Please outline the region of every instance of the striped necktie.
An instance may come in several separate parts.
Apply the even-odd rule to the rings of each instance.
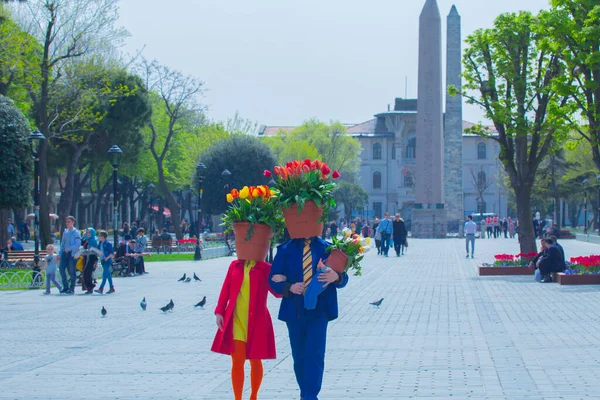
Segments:
[[[305,285],[305,291],[311,281],[313,273],[312,268],[312,256],[310,247],[310,243],[311,243],[310,239],[306,239],[305,241],[303,255],[303,281]]]

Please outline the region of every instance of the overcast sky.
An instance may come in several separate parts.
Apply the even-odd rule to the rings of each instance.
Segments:
[[[170,0],[121,0],[121,23],[133,35],[127,40],[126,51],[132,53],[144,47],[143,55],[203,80],[207,89],[203,101],[209,108],[209,116],[215,120],[225,120],[239,110],[240,116],[265,125],[296,125],[311,117],[348,123],[358,123],[372,118],[373,114],[384,111],[398,97],[404,97],[406,88],[409,97],[416,97],[417,90],[418,17],[425,0]],[[525,9],[536,12],[548,6],[548,0],[438,0],[445,33],[445,18],[454,3],[462,17],[463,38],[478,28],[491,27],[497,14]],[[476,108],[467,105],[463,119],[475,122],[481,120],[482,113]],[[405,76],[409,83],[405,89]]]

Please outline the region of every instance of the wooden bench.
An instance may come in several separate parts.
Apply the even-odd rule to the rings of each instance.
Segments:
[[[157,252],[157,253],[164,248],[170,249],[177,252],[178,248],[175,241],[171,240],[151,240],[151,242],[148,242],[146,249],[149,250]]]
[[[25,268],[30,267],[34,260],[35,252],[33,251],[11,251],[7,253],[6,262],[13,268]],[[46,254],[46,250],[40,250],[39,253],[40,261],[40,265],[41,265]]]

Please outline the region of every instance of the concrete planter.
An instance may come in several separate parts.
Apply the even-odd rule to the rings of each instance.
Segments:
[[[534,269],[529,267],[495,267],[479,266],[479,276],[493,276],[516,275],[534,275]]]
[[[590,285],[594,284],[595,285],[600,284],[600,275],[567,275],[563,273],[554,273],[555,281],[561,285]]]

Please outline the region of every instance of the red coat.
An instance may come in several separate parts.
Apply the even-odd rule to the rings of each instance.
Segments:
[[[271,317],[267,307],[267,297],[269,291],[278,298],[282,296],[272,292],[268,282],[271,265],[265,262],[257,261],[255,266],[250,271],[250,288],[248,328],[248,333],[246,345],[246,359],[276,359],[276,353],[274,333]],[[218,329],[211,350],[215,352],[229,355],[233,353],[233,325],[235,304],[244,279],[244,260],[235,260],[230,264],[229,269],[221,290],[215,313],[224,316],[224,331]]]

